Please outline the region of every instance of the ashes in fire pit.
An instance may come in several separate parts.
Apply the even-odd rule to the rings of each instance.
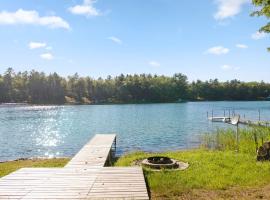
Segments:
[[[169,157],[159,156],[153,156],[155,157],[150,157],[146,159],[143,160],[142,163],[143,166],[151,168],[156,170],[165,169],[174,169],[183,170],[187,168],[189,166],[188,163],[181,162],[170,158]]]

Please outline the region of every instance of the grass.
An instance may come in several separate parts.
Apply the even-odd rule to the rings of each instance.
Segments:
[[[26,160],[22,160],[12,161],[0,163],[0,177],[2,177],[8,174],[21,168],[30,167],[64,167],[69,160],[68,158],[57,158],[53,159],[40,159]]]
[[[206,133],[202,139],[202,146],[209,149],[213,149],[225,151],[228,150],[235,150],[239,149],[239,152],[247,154],[255,155],[256,153],[256,149],[266,141],[270,141],[270,128],[256,127],[252,127],[254,128],[249,128],[239,129],[239,145],[237,145],[236,138],[236,130],[234,129],[218,129],[216,132],[212,133]]]
[[[270,129],[241,129],[239,135],[240,136],[239,151],[236,153],[237,145],[235,138],[235,132],[232,130],[218,130],[214,133],[206,135],[203,139],[203,144],[201,148],[187,151],[169,152],[156,154],[141,152],[137,152],[126,155],[120,158],[115,164],[117,166],[130,166],[134,164],[134,161],[143,159],[155,155],[161,155],[166,156],[189,163],[190,167],[184,171],[170,171],[154,172],[147,169],[144,169],[145,176],[151,193],[152,198],[163,199],[167,198],[172,199],[185,195],[194,190],[204,190],[208,191],[229,190],[236,187],[239,188],[252,188],[265,186],[266,184],[270,183],[270,162],[256,162],[256,145],[254,141],[254,135],[256,135],[259,141],[262,137],[264,141],[270,138]]]

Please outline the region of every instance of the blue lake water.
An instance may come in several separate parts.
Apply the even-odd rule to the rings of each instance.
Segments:
[[[126,152],[138,150],[149,151],[161,151],[192,148],[200,145],[200,136],[206,132],[214,130],[218,127],[229,127],[229,125],[219,124],[209,122],[206,115],[207,111],[214,110],[214,115],[223,116],[224,109],[235,109],[235,113],[238,113],[250,119],[258,120],[258,109],[261,109],[261,120],[270,120],[270,102],[265,101],[263,102],[195,102],[172,104],[151,104],[129,105],[96,105],[74,106],[0,106],[0,161],[32,157],[52,157],[73,156],[94,134],[101,133],[117,133],[117,153],[120,154]]]

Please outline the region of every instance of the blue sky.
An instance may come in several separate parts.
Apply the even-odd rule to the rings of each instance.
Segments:
[[[0,73],[4,72],[7,67],[11,67],[17,71],[21,71],[34,69],[48,73],[56,72],[64,76],[70,75],[76,72],[84,76],[88,75],[95,78],[110,75],[146,73],[170,75],[181,72],[187,75],[189,80],[217,78],[221,80],[238,79],[245,81],[258,81],[262,80],[270,82],[270,54],[265,49],[270,46],[269,36],[257,33],[258,28],[268,22],[263,18],[253,18],[248,15],[255,9],[248,0],[202,0],[198,1],[180,0],[59,0],[2,0],[0,4]]]

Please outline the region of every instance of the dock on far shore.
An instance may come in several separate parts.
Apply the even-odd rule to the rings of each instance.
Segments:
[[[224,116],[214,116],[213,112],[212,110],[212,115],[210,118],[208,112],[207,113],[207,117],[209,121],[215,122],[219,122],[231,124],[235,124],[232,122],[235,117],[238,116],[237,124],[238,123],[244,125],[253,126],[270,127],[270,121],[263,121],[261,120],[260,111],[259,112],[258,120],[257,121],[255,120],[246,119],[245,114],[243,118],[242,119],[241,115],[237,114],[234,112],[229,112],[229,116],[226,116],[224,110]]]

